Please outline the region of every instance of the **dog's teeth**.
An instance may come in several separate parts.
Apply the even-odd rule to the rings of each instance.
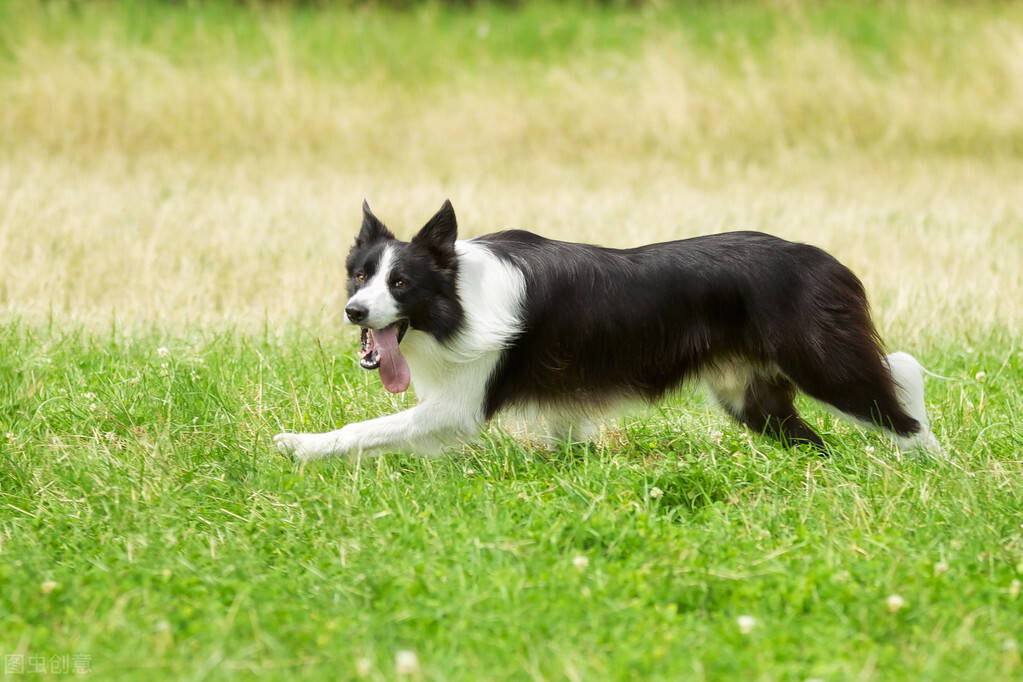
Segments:
[[[380,362],[379,352],[375,350],[368,350],[360,354],[359,364],[363,368],[369,370],[374,370],[379,368]]]

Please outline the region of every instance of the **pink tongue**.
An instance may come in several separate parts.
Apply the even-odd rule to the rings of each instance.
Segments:
[[[399,393],[404,391],[408,388],[410,381],[410,370],[398,347],[397,325],[392,325],[379,330],[370,330],[375,346],[379,352],[380,363],[379,372],[382,381],[386,389],[393,393]]]

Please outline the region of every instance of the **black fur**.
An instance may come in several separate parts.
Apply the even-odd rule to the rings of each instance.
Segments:
[[[518,404],[600,404],[623,394],[653,400],[717,364],[740,362],[753,370],[741,407],[724,404],[737,420],[788,441],[822,445],[821,439],[797,414],[792,401],[796,387],[844,412],[909,436],[921,427],[899,404],[861,283],[851,271],[821,249],[754,232],[735,232],[620,250],[550,240],[525,231],[505,231],[476,240],[523,271],[526,283],[524,328],[504,354],[490,381],[484,411],[488,418],[506,406]]]

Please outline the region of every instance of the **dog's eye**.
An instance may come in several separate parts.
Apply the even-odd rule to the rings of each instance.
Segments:
[[[397,288],[404,288],[407,284],[406,280],[402,279],[398,278],[400,279],[396,279],[393,283],[393,286]]]
[[[364,271],[360,271],[355,274],[355,280],[361,283],[366,281],[366,276]]]

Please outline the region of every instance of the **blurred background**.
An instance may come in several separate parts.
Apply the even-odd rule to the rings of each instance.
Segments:
[[[0,0],[0,306],[10,316],[101,325],[115,319],[127,324],[189,325],[340,324],[344,255],[358,226],[363,197],[399,236],[407,237],[450,197],[464,237],[517,226],[553,237],[622,246],[736,229],[756,229],[822,245],[856,270],[868,287],[883,332],[902,341],[955,336],[973,328],[1019,327],[1023,305],[1023,4],[913,2],[447,3],[36,2]]]

